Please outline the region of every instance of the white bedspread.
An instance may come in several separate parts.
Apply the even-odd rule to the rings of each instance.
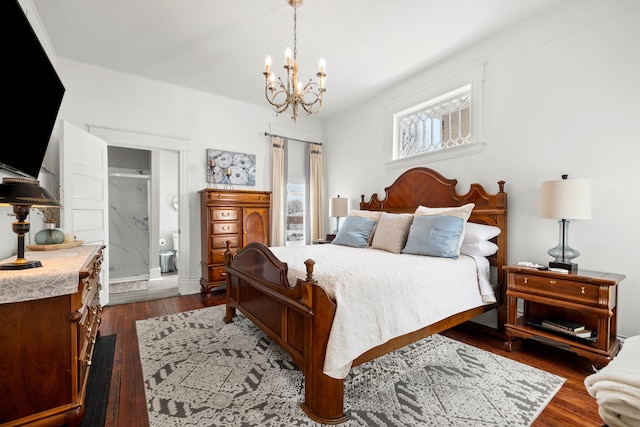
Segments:
[[[343,378],[348,374],[353,360],[364,352],[393,338],[419,329],[457,313],[486,304],[481,293],[491,302],[495,300],[488,278],[478,281],[478,274],[487,274],[489,270],[487,259],[461,256],[457,260],[405,254],[397,254],[375,249],[363,249],[331,244],[270,248],[276,257],[288,264],[290,283],[295,284],[297,278],[305,278],[304,260],[311,259],[315,260],[314,277],[318,282],[337,303],[336,313],[330,334],[323,373],[334,378]]]

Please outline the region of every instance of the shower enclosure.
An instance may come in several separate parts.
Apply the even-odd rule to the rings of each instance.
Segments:
[[[112,283],[148,279],[150,266],[149,257],[150,250],[149,245],[149,207],[150,181],[151,175],[150,170],[117,168],[110,167],[108,183],[109,189],[109,243],[110,247],[109,278]]]

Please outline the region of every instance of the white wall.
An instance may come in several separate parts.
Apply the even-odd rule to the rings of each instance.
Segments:
[[[497,180],[506,180],[509,212],[509,239],[508,262],[513,263],[523,260],[549,262],[546,251],[558,243],[558,224],[553,220],[537,218],[537,197],[541,182],[560,178],[563,172],[574,178],[586,178],[592,181],[593,214],[591,220],[571,221],[570,244],[583,254],[575,260],[582,269],[614,272],[627,275],[619,288],[618,333],[622,336],[640,335],[640,268],[635,248],[640,237],[637,216],[640,206],[638,161],[640,157],[640,127],[638,99],[640,91],[640,53],[637,43],[640,39],[640,3],[636,1],[606,1],[563,0],[551,8],[442,61],[337,118],[327,120],[325,161],[328,166],[327,194],[349,196],[351,208],[357,208],[360,194],[384,196],[384,190],[404,169],[389,167],[391,135],[387,122],[393,107],[405,99],[451,80],[462,70],[486,60],[486,76],[484,86],[484,151],[480,154],[423,164],[459,181],[458,192],[465,193],[472,182],[480,182],[489,191],[497,191]]]

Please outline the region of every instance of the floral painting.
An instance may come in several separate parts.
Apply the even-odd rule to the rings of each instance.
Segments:
[[[212,149],[207,149],[207,182],[215,184],[223,184],[255,186],[256,167],[255,164],[255,155]]]

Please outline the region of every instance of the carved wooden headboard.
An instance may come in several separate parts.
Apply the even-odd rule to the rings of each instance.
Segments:
[[[497,181],[498,192],[490,195],[481,184],[471,184],[469,191],[464,194],[459,194],[456,189],[457,180],[445,178],[439,173],[431,169],[423,167],[418,167],[406,171],[398,177],[392,185],[385,188],[385,196],[381,200],[376,193],[372,195],[369,201],[365,201],[365,195],[361,195],[360,209],[390,212],[395,213],[413,213],[419,205],[434,208],[460,206],[470,203],[476,204],[468,221],[496,226],[501,229],[501,234],[493,240],[499,248],[496,254],[488,258],[493,266],[497,267],[498,281],[501,287],[501,305],[506,301],[506,273],[502,268],[507,262],[507,194],[504,190],[505,181]]]

